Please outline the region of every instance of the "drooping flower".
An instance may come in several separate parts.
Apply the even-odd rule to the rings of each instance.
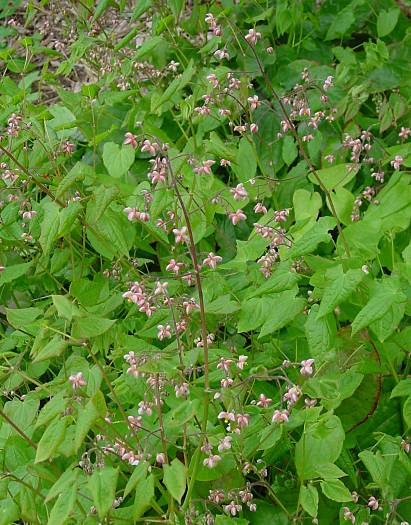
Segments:
[[[239,209],[235,212],[230,212],[228,215],[233,225],[237,225],[240,222],[244,220],[246,220],[247,217],[245,213],[240,209]]]
[[[309,376],[313,374],[313,367],[314,359],[309,359],[301,361],[301,363],[300,374],[304,376]]]
[[[284,422],[288,422],[289,418],[289,412],[286,410],[275,410],[273,415],[272,418],[272,422],[277,422],[281,423]]]
[[[207,266],[212,269],[215,269],[218,263],[220,263],[222,261],[222,257],[219,256],[214,254],[213,252],[210,252],[207,257],[203,260],[203,265]]]
[[[69,381],[72,385],[73,390],[76,390],[84,386],[87,384],[83,376],[82,371],[77,373],[69,376]]]
[[[130,132],[126,132],[124,138],[123,144],[126,145],[130,145],[135,149],[137,148],[138,144],[136,136]]]

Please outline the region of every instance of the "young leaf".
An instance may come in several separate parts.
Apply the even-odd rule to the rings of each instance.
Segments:
[[[41,438],[38,444],[36,452],[35,463],[39,463],[48,459],[52,456],[57,449],[60,444],[63,440],[65,435],[67,422],[66,418],[61,418],[63,419],[56,418],[46,429]]]
[[[151,506],[151,501],[154,496],[154,477],[151,473],[147,478],[141,478],[136,485],[135,494],[134,506],[133,511],[133,519],[136,520],[142,516]]]
[[[135,151],[130,145],[122,146],[112,142],[108,142],[104,144],[103,153],[103,162],[109,174],[110,175],[115,178],[119,178],[127,173],[127,172],[133,163],[135,158]]]
[[[100,469],[95,469],[88,480],[88,486],[93,498],[93,501],[100,519],[104,518],[112,507],[112,504],[115,498],[118,474],[119,472],[117,468],[107,467]]]
[[[318,512],[318,503],[319,499],[318,492],[315,486],[311,484],[307,485],[301,485],[300,494],[300,503],[303,508],[310,516],[315,517]]]
[[[66,521],[73,509],[75,504],[77,492],[77,484],[75,481],[67,491],[60,494],[53,507],[51,511],[50,516],[47,522],[47,525],[62,525]]]
[[[378,16],[377,21],[377,31],[378,37],[382,38],[382,37],[386,36],[392,32],[397,24],[400,13],[400,9],[395,7],[388,10],[381,10]]]
[[[69,487],[70,487],[77,482],[77,479],[80,473],[79,467],[74,469],[67,469],[54,484],[48,492],[45,501],[46,503],[50,501],[54,498],[62,493],[66,493]]]
[[[320,485],[323,492],[325,496],[334,501],[343,503],[344,502],[352,501],[352,497],[350,492],[344,484],[338,479],[333,479],[331,480],[321,481]]]
[[[163,467],[164,474],[163,475],[163,481],[170,494],[181,504],[181,499],[186,489],[186,469],[184,465],[176,458],[169,465],[165,464]]]
[[[407,378],[400,381],[394,388],[391,393],[391,399],[395,397],[403,397],[411,396],[411,378]]]
[[[331,284],[325,288],[324,292],[318,313],[318,318],[321,318],[333,311],[336,306],[344,302],[355,290],[365,276],[364,272],[360,269],[350,269],[345,274],[341,265],[338,266],[327,271],[326,277],[331,280]]]

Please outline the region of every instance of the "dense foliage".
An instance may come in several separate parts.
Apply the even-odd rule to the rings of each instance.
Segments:
[[[411,138],[410,122],[411,10],[406,2],[389,0],[257,0],[208,2],[175,0],[81,0],[1,1],[0,58],[3,74],[0,81],[0,384],[0,525],[17,523],[48,524],[146,523],[228,525],[345,524],[407,524],[411,519],[411,374],[410,370],[411,318]]]

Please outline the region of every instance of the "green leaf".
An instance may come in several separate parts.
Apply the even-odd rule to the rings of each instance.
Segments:
[[[8,322],[15,328],[25,328],[27,324],[33,323],[43,312],[40,308],[33,307],[31,308],[13,309],[5,308],[6,313]]]
[[[77,307],[65,296],[59,295],[52,295],[53,303],[57,311],[58,316],[69,321],[73,320],[72,319],[73,315],[78,315],[79,311]]]
[[[73,483],[70,488],[70,489],[60,494],[56,502],[51,511],[50,516],[47,522],[47,525],[63,525],[70,515],[73,510],[75,504],[77,492],[77,483]]]
[[[83,442],[87,434],[96,421],[106,416],[107,410],[103,394],[99,391],[97,391],[93,398],[88,401],[85,407],[80,410],[75,429],[74,447],[76,452]]]
[[[313,517],[317,516],[318,510],[318,504],[319,498],[317,489],[314,485],[308,484],[310,485],[301,485],[300,493],[299,498],[300,503],[303,508],[309,515]]]
[[[52,248],[54,243],[57,238],[59,227],[59,206],[54,202],[47,202],[43,205],[44,211],[44,215],[43,219],[41,223],[41,231],[39,239],[40,246],[42,247],[44,255],[50,254]]]
[[[159,109],[167,102],[177,93],[181,94],[182,90],[188,83],[191,79],[195,71],[194,62],[192,58],[185,68],[182,76],[177,76],[169,85],[162,95],[157,98],[153,97],[151,105],[151,111],[155,113]]]
[[[331,280],[331,284],[325,288],[318,313],[318,318],[321,318],[332,312],[334,308],[344,302],[356,289],[359,284],[365,276],[364,272],[360,269],[351,269],[344,273],[342,265],[337,265],[339,266],[329,269],[325,276]]]
[[[316,471],[319,477],[320,477],[326,480],[333,479],[338,479],[338,478],[347,476],[339,467],[334,464],[330,463],[323,463],[325,464],[320,464],[316,467]]]
[[[381,490],[385,488],[388,482],[387,477],[387,472],[385,462],[380,452],[379,451],[375,454],[368,450],[364,450],[358,454],[359,457],[369,472],[373,480]]]
[[[283,432],[283,425],[271,425],[261,431],[258,437],[258,450],[267,450],[273,447],[278,443],[282,436]]]
[[[146,478],[147,472],[147,464],[140,462],[134,469],[130,477],[127,482],[127,484],[124,490],[124,499],[134,489],[141,479]]]
[[[62,417],[62,419],[56,418],[46,429],[41,438],[38,444],[36,452],[35,463],[39,463],[48,459],[52,456],[57,449],[60,444],[63,440],[65,436],[67,419]]]
[[[48,491],[45,499],[45,503],[47,503],[59,495],[67,492],[69,487],[76,483],[78,478],[80,474],[80,469],[77,468],[73,469],[67,469],[54,484]]]
[[[354,11],[352,5],[348,6],[350,7],[344,9],[335,15],[334,19],[329,28],[325,38],[326,41],[331,40],[338,39],[344,36],[349,30],[355,21]]]
[[[261,298],[254,298],[247,301],[242,305],[237,328],[239,333],[254,330],[263,324],[272,306],[272,300],[268,297],[263,297]]]
[[[151,501],[154,496],[154,477],[151,473],[146,479],[144,478],[140,479],[136,485],[135,493],[135,497],[133,511],[133,519],[136,520],[142,516],[151,506]]]
[[[411,378],[406,378],[408,379],[401,380],[393,389],[390,397],[392,398],[397,397],[402,397],[411,396]]]
[[[368,326],[373,322],[382,318],[394,303],[402,303],[406,301],[406,297],[399,289],[398,282],[391,278],[380,281],[376,282],[370,299],[364,307],[362,308],[353,321],[352,326],[352,333],[353,335],[362,329]]]
[[[33,261],[30,262],[18,264],[6,267],[4,271],[0,273],[0,285],[3,285],[13,281],[26,274],[29,269],[33,266]]]
[[[170,465],[166,464],[163,465],[163,481],[167,489],[174,499],[180,503],[181,503],[181,499],[186,489],[186,467],[176,457]]]
[[[321,195],[316,192],[310,192],[304,189],[297,189],[293,194],[293,201],[294,211],[296,222],[305,220],[310,219],[316,219],[319,211],[321,207],[322,203]]]
[[[330,349],[333,344],[336,333],[335,318],[330,315],[326,317],[318,318],[319,305],[313,305],[311,308],[304,326],[305,333],[310,351],[311,355],[314,357],[326,352]]]
[[[294,243],[288,254],[288,258],[295,258],[314,252],[318,245],[323,242],[327,243],[330,241],[331,237],[328,231],[334,228],[336,223],[335,219],[332,217],[321,217],[317,222]]]
[[[118,144],[111,142],[104,143],[103,154],[103,162],[109,174],[110,175],[115,178],[119,178],[128,172],[134,161],[135,157],[135,152],[131,145],[127,145],[119,146]]]
[[[119,472],[117,468],[109,467],[105,467],[101,469],[95,469],[88,480],[88,486],[93,498],[93,501],[100,519],[104,518],[112,507],[113,502],[115,498],[117,482]]]
[[[260,332],[259,339],[284,327],[292,321],[298,314],[302,312],[306,303],[305,299],[301,298],[295,297],[295,291],[291,290],[288,290],[275,295],[271,303],[271,307]]]
[[[77,338],[85,338],[96,337],[103,334],[113,326],[116,320],[112,320],[103,318],[90,314],[85,317],[76,318],[73,327],[73,336]]]
[[[57,335],[50,340],[43,348],[37,349],[35,353],[32,352],[31,355],[33,358],[33,364],[53,357],[60,356],[68,346],[68,341],[63,340],[61,336]]]
[[[317,477],[317,468],[319,464],[330,463],[334,463],[337,459],[341,452],[344,441],[345,434],[338,416],[326,414],[316,422],[307,424],[303,434],[297,443],[295,449],[295,462],[298,474],[301,480],[313,479]]]
[[[400,13],[400,9],[395,7],[388,10],[381,10],[378,16],[377,21],[377,31],[378,37],[382,38],[382,37],[386,36],[392,32],[397,24]]]
[[[330,499],[334,501],[343,503],[344,502],[352,501],[352,497],[350,492],[344,484],[338,479],[322,481],[320,483],[323,494]]]
[[[250,522],[248,520],[241,518],[235,518],[235,519],[228,516],[221,515],[217,515],[215,518],[214,524],[217,525],[246,525]]]
[[[403,406],[403,416],[405,424],[407,425],[407,429],[411,428],[411,396],[409,396],[405,402]]]
[[[289,166],[294,162],[298,155],[298,149],[295,143],[294,138],[290,135],[285,135],[282,146],[282,156],[285,163]]]
[[[252,144],[248,141],[246,137],[243,137],[240,141],[238,151],[236,158],[236,163],[232,167],[232,168],[240,182],[244,183],[256,176],[257,162],[255,150]]]
[[[58,415],[62,415],[67,405],[68,400],[64,397],[66,393],[62,390],[52,398],[50,400],[48,403],[44,405],[40,411],[36,421],[35,426],[37,428],[45,424],[46,424]]]
[[[320,179],[323,186],[329,191],[345,185],[353,179],[359,170],[359,166],[354,164],[346,163],[348,164],[340,164],[327,168],[316,171],[318,178],[312,173],[309,174],[309,179],[313,184],[319,185],[318,177]]]
[[[301,279],[301,276],[296,272],[291,271],[288,264],[281,266],[281,262],[280,264],[271,275],[271,276],[247,295],[247,299],[258,297],[274,292],[281,292],[293,288],[297,282]]]

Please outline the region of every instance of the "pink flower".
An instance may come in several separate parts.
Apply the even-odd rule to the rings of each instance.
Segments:
[[[250,124],[250,129],[251,133],[258,133],[258,131],[259,129],[257,124],[253,123]]]
[[[378,182],[384,183],[384,179],[385,173],[383,171],[378,171],[380,172],[375,172],[371,173],[371,177],[372,177]]]
[[[218,419],[222,419],[227,423],[230,421],[234,422],[235,420],[235,415],[233,412],[229,412],[223,411],[219,413],[217,417]]]
[[[160,281],[157,281],[155,290],[154,291],[154,295],[160,295],[160,294],[164,295],[167,293],[168,283],[168,282],[161,283]]]
[[[248,414],[238,414],[236,418],[237,424],[239,428],[243,428],[249,425],[249,421],[250,417]]]
[[[294,387],[289,388],[287,392],[284,394],[283,399],[284,400],[288,401],[289,405],[294,405],[298,400],[302,393],[301,389],[297,386],[292,386]]]
[[[231,166],[231,162],[229,160],[225,159],[221,159],[220,162],[220,166]]]
[[[224,506],[224,511],[232,516],[236,516],[238,512],[240,512],[242,509],[242,505],[238,504],[237,504],[233,501],[232,500],[229,504]]]
[[[268,398],[264,395],[266,394],[260,394],[259,399],[258,403],[257,401],[257,406],[264,408],[266,408],[271,404],[272,400],[271,398]]]
[[[333,86],[333,80],[334,80],[332,76],[328,76],[324,82],[323,87],[324,91],[326,91],[331,87]]]
[[[214,503],[219,504],[223,502],[225,498],[225,494],[223,490],[209,490],[209,494],[208,499]]]
[[[270,46],[266,48],[266,51],[268,54],[272,54],[274,51],[273,47]]]
[[[399,133],[399,137],[404,140],[408,139],[408,138],[411,134],[411,128],[409,128],[401,127],[401,131]]]
[[[221,388],[228,388],[232,386],[234,381],[230,378],[225,378],[220,381]]]
[[[189,390],[189,386],[187,383],[183,383],[180,385],[176,385],[175,388],[175,393],[177,398],[182,397],[187,398],[190,392]]]
[[[127,417],[129,425],[132,430],[137,430],[141,429],[142,425],[142,417],[140,416],[129,416]]]
[[[73,390],[76,390],[84,386],[87,384],[83,376],[82,372],[79,372],[75,374],[70,376],[69,377],[69,381],[72,385]]]
[[[150,318],[156,310],[156,307],[154,306],[149,306],[151,305],[147,302],[146,302],[139,308],[139,312],[145,313],[147,316],[148,317]]]
[[[368,501],[368,503],[367,505],[370,509],[375,511],[378,510],[379,504],[378,500],[373,496],[371,496]]]
[[[267,214],[267,209],[262,203],[258,202],[255,206],[254,208],[254,212],[257,213]]]
[[[239,201],[248,198],[248,194],[244,187],[245,186],[241,183],[236,186],[236,187],[231,189],[230,192],[233,196],[236,201]]]
[[[392,167],[396,170],[399,170],[403,162],[403,157],[399,155],[397,155],[393,158],[395,159],[390,163]]]
[[[225,50],[221,50],[219,49],[215,51],[214,54],[215,57],[220,60],[225,59],[229,59],[229,55],[227,51]]]
[[[249,102],[250,106],[251,109],[254,110],[258,108],[260,106],[261,102],[259,101],[259,97],[256,95],[255,95],[251,97],[248,97],[247,101]]]
[[[401,446],[404,451],[404,452],[409,453],[411,448],[411,446],[409,442],[405,440],[402,440],[401,442]]]
[[[175,240],[176,244],[183,243],[185,243],[189,241],[189,238],[187,234],[187,227],[184,226],[180,229],[174,229],[172,230],[174,235],[175,235]]]
[[[274,220],[277,222],[286,222],[289,214],[289,210],[287,209],[283,209],[285,210],[274,211]]]
[[[248,356],[244,355],[240,355],[238,359],[237,366],[240,370],[243,370],[245,366],[248,359]]]
[[[135,149],[137,148],[138,144],[137,140],[135,135],[130,132],[126,132],[124,138],[123,144],[126,145],[130,145]]]
[[[216,76],[215,74],[210,74],[205,78],[211,83],[214,88],[217,88],[219,85],[219,81]]]
[[[231,445],[232,437],[230,436],[226,436],[220,441],[218,446],[218,450],[220,453],[224,451],[225,450],[231,449]]]
[[[288,422],[289,418],[289,412],[286,410],[275,410],[273,415],[272,418],[272,422],[277,422],[281,423],[284,422]]]
[[[165,462],[165,454],[163,453],[158,453],[156,456],[156,463],[160,465],[163,465]]]
[[[63,144],[62,148],[63,152],[69,155],[73,153],[75,148],[74,144],[73,144],[68,141],[67,141]]]
[[[304,376],[309,376],[313,374],[313,368],[312,366],[314,362],[314,359],[309,359],[301,361],[301,363],[300,374]]]
[[[343,512],[344,520],[349,521],[349,520],[354,524],[356,520],[354,515],[350,510],[348,507],[343,507]]]
[[[247,217],[245,213],[240,209],[239,208],[236,212],[232,212],[228,214],[229,218],[231,221],[233,225],[237,225],[240,221],[246,220]]]
[[[211,469],[220,461],[221,461],[221,456],[217,455],[210,455],[209,457],[204,459],[203,464],[205,466],[206,466]]]
[[[199,175],[205,174],[207,175],[211,175],[212,173],[211,167],[215,164],[214,160],[208,159],[210,160],[207,160],[203,161],[201,166],[194,169],[194,172]]]
[[[181,271],[179,270],[183,267],[183,263],[178,263],[174,260],[176,259],[171,259],[169,263],[166,267],[166,270],[169,271],[173,272],[176,276]]]
[[[156,154],[159,149],[159,147],[157,143],[153,143],[149,140],[147,139],[143,141],[143,144],[141,148],[141,152],[147,152],[151,155],[153,156],[156,155]]]
[[[203,265],[208,266],[212,269],[215,269],[218,263],[219,263],[222,261],[222,257],[216,255],[212,252],[211,251],[208,255],[208,257],[203,260]]]
[[[165,325],[158,325],[158,332],[157,336],[160,341],[165,339],[166,338],[171,338],[171,328],[169,324]]]
[[[329,155],[327,155],[324,157],[327,162],[332,163],[335,161],[335,156],[331,154]]]
[[[224,370],[225,373],[228,373],[230,368],[230,366],[233,362],[233,360],[222,357],[221,357],[219,362],[217,365],[217,369],[221,369]]]
[[[261,39],[261,33],[256,31],[255,29],[249,29],[248,33],[245,36],[246,41],[251,44],[255,45],[257,42],[260,37]]]
[[[37,214],[38,213],[34,210],[30,210],[30,211],[23,212],[22,217],[25,220],[29,220],[36,216]]]
[[[147,222],[150,220],[150,216],[148,213],[144,212],[140,212],[137,208],[131,207],[127,207],[123,210],[127,215],[127,217],[129,221],[134,221],[139,220],[143,222]]]

